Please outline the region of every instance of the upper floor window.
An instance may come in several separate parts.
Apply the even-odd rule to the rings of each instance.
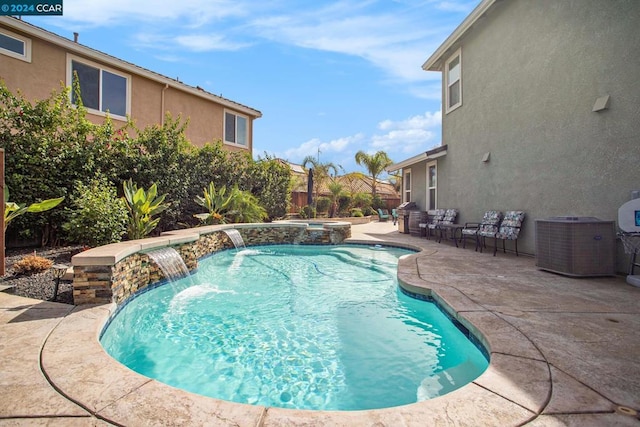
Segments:
[[[462,92],[461,69],[461,52],[460,49],[445,62],[445,82],[446,86],[445,99],[445,110],[447,113],[457,108],[462,105]]]
[[[119,116],[124,118],[130,111],[130,78],[127,76],[93,63],[75,58],[69,58],[69,72],[68,81],[73,87],[74,78],[78,79],[82,104],[88,109],[103,113],[108,113],[113,116]],[[72,104],[78,104],[78,95],[72,90]]]
[[[248,121],[246,117],[237,115],[232,113],[226,112],[225,115],[225,125],[224,136],[225,142],[246,146],[248,146]]]
[[[0,53],[28,62],[31,62],[31,40],[6,30],[2,29],[0,32]]]

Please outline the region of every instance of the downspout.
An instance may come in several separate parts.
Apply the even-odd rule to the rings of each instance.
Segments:
[[[165,86],[162,90],[161,95],[161,117],[160,122],[161,126],[164,126],[165,110],[165,91],[169,88],[169,84],[165,84]]]

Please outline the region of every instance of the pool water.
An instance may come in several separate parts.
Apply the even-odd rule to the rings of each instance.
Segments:
[[[404,295],[397,286],[396,274],[398,257],[412,252],[398,248],[351,245],[329,246],[304,246],[282,245],[223,251],[201,260],[196,274],[142,293],[128,303],[111,321],[101,338],[102,345],[110,355],[136,372],[188,391],[216,398],[248,404],[315,410],[357,410],[389,407],[412,403],[447,393],[472,381],[486,369],[488,362],[478,348],[468,340],[434,304]]]

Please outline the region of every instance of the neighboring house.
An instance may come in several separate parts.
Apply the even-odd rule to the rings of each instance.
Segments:
[[[307,205],[307,187],[308,171],[301,165],[295,164],[282,160],[282,163],[288,165],[291,170],[293,180],[292,195],[292,201],[290,209],[291,214],[299,212],[300,208]],[[372,194],[372,177],[363,175],[357,176],[353,175],[337,176],[335,180],[343,186],[343,191],[347,194],[363,193]],[[400,203],[400,195],[391,182],[377,179],[376,190],[378,195],[384,202],[389,210],[397,207]],[[320,196],[327,197],[332,195],[328,187],[329,182],[327,180],[319,190]]]
[[[391,166],[388,171],[403,170],[405,185],[402,201],[412,200],[423,210],[435,207],[460,209],[459,222],[479,221],[486,210],[524,210],[527,214],[518,247],[523,252],[534,254],[534,220],[557,216],[585,216],[616,221],[618,207],[630,199],[632,190],[640,190],[640,0],[603,0],[483,0],[423,65],[424,70],[442,72],[442,146]]]
[[[83,104],[88,110],[88,118],[95,123],[101,123],[108,111],[116,126],[124,124],[127,116],[131,117],[138,128],[142,129],[150,125],[163,123],[166,113],[189,120],[186,136],[194,145],[201,146],[208,142],[223,141],[225,148],[231,151],[247,151],[252,154],[253,121],[261,116],[261,112],[251,108],[151,71],[77,43],[77,33],[72,41],[12,17],[0,16],[0,77],[12,91],[19,91],[30,101],[48,98],[54,90],[59,90],[62,85],[71,86],[74,72],[78,74]],[[75,96],[71,95],[75,104]]]

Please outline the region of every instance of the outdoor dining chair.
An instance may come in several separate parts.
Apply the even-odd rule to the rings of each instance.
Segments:
[[[497,249],[497,241],[502,239],[503,253],[506,253],[505,246],[505,240],[514,240],[516,257],[518,256],[517,241],[525,216],[525,212],[521,211],[507,211],[503,219],[497,232],[492,236],[494,239],[494,256],[496,255]],[[491,236],[483,236],[487,238]]]
[[[482,252],[482,245],[485,241],[481,241],[482,233],[489,233],[492,238],[498,230],[499,225],[503,215],[501,211],[492,210],[485,212],[481,221],[482,222],[470,222],[466,223],[461,231],[461,237],[463,245],[463,248],[466,248],[466,240],[469,238],[474,238],[476,246],[475,249],[477,251],[479,246]]]

